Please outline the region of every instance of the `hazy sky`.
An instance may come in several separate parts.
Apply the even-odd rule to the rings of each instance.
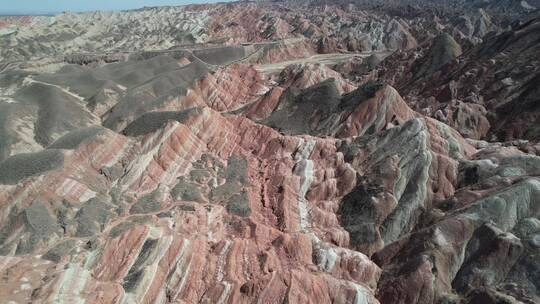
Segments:
[[[0,0],[0,14],[33,14],[54,13],[64,11],[73,11],[106,10],[115,10],[139,8],[145,6],[176,5],[181,5],[193,3],[226,2],[226,0],[217,1],[207,0]]]

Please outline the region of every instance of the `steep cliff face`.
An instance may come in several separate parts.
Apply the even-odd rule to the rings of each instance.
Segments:
[[[23,29],[0,39],[16,39],[22,46],[15,50],[0,46],[0,52],[17,58],[29,48],[47,59],[8,62],[0,71],[0,303],[419,303],[536,303],[540,301],[540,145],[535,141],[518,140],[502,142],[479,140],[512,124],[516,131],[504,138],[520,138],[536,127],[525,119],[535,118],[537,22],[536,18],[498,34],[479,34],[454,22],[455,12],[443,4],[437,14],[444,17],[429,20],[415,8],[389,2],[381,6],[335,6],[292,1],[284,3],[233,3],[197,6],[153,8],[127,12],[60,15],[49,31],[32,29],[48,19],[8,21]],[[73,24],[72,35],[92,20],[102,21],[94,27],[109,26],[111,37],[99,34],[92,26],[79,42],[100,38],[112,44],[96,45],[96,54],[71,57],[69,62],[51,60],[55,51],[78,49],[55,38],[56,27]],[[107,53],[115,45],[140,46],[140,50],[117,57]],[[37,47],[17,35],[51,47]],[[450,28],[435,35],[433,30],[444,25]],[[40,38],[45,32],[52,36],[47,43]],[[152,39],[134,39],[143,33]],[[169,42],[168,34],[180,40]]]

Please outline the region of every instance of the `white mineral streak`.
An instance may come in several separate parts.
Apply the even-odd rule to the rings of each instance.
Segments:
[[[224,246],[220,255],[218,259],[218,262],[217,281],[220,282],[223,280],[224,276],[224,268],[226,261],[226,257],[230,248],[231,242],[230,240],[226,240]]]
[[[172,294],[172,299],[177,298],[182,292],[186,282],[189,276],[191,268],[191,260],[188,256],[188,250],[190,247],[190,240],[186,239],[183,242],[182,247],[180,251],[177,255],[177,259],[175,265],[175,269],[167,283],[167,289],[174,291],[174,294]]]
[[[106,146],[104,149],[99,149],[93,157],[94,160],[99,160],[99,162],[104,162],[100,165],[107,167],[111,167],[121,161],[121,159],[125,157],[127,153],[132,146],[131,140],[129,140],[123,144],[119,150],[115,150],[111,156],[111,147]]]
[[[298,205],[300,225],[301,230],[305,231],[309,224],[307,201],[305,196],[311,185],[314,179],[313,173],[314,166],[313,161],[308,159],[310,156],[315,146],[316,142],[312,140],[305,141],[301,138],[297,151],[295,152],[294,159],[296,163],[294,169],[293,173],[301,178],[298,196]]]
[[[206,212],[207,216],[207,221],[206,225],[207,233],[207,238],[209,242],[214,242],[215,240],[213,234],[213,232],[211,226],[212,221],[213,223],[214,217],[214,212],[215,208],[212,208]]]
[[[122,184],[127,188],[131,187],[141,176],[149,165],[154,159],[155,156],[158,152],[161,146],[170,136],[174,132],[176,128],[172,127],[163,128],[156,132],[149,138],[147,139],[142,147],[141,155],[134,160],[134,161],[130,163],[126,170],[126,174],[123,179]]]
[[[298,202],[299,218],[301,231],[308,233],[314,245],[314,248],[320,248],[324,246],[316,234],[311,231],[308,231],[309,223],[307,201],[305,196],[314,179],[313,172],[313,160],[308,160],[315,146],[316,142],[313,140],[304,141],[304,139],[301,139],[298,145],[294,158],[296,163],[294,169],[294,174],[301,177],[299,194],[298,197]],[[327,269],[327,271],[331,271],[337,259],[335,252],[327,250],[319,252],[322,259],[321,265],[323,269]]]
[[[183,142],[181,146],[179,151],[176,151],[177,155],[174,162],[168,165],[162,179],[162,183],[166,184],[171,185],[176,182],[177,177],[186,173],[191,168],[191,164],[199,158],[200,154],[200,147],[203,146],[200,142],[191,132],[186,132],[189,134],[189,138]]]
[[[334,249],[323,245],[320,243],[314,242],[315,244],[314,248],[317,254],[317,265],[321,269],[326,272],[331,272],[334,267],[336,263],[340,258]]]
[[[190,169],[190,164],[200,157],[200,147],[202,147],[199,140],[183,125],[175,122],[168,125],[168,126],[156,132],[149,138],[146,141],[142,148],[142,154],[128,166],[127,173],[123,180],[124,187],[131,187],[140,179],[150,164],[158,158],[161,148],[170,143],[177,132],[181,132],[184,128],[189,138],[183,142],[181,148],[176,153],[174,162],[168,165],[160,181],[166,185],[172,185],[176,180],[177,176],[181,175]]]
[[[25,85],[29,85],[33,83],[36,83],[54,87],[58,89],[64,93],[76,99],[80,102],[81,105],[86,104],[85,99],[85,98],[77,94],[72,92],[65,88],[57,85],[41,81],[36,80],[30,77],[28,77],[24,79],[24,83]],[[97,116],[96,119],[98,119]],[[99,125],[99,120],[98,123]]]
[[[230,131],[231,129],[227,122],[225,122],[226,126],[212,122],[212,111],[208,108],[203,108],[201,115],[196,116],[198,117],[187,127],[203,142],[212,144],[216,141],[213,139],[218,131],[223,131],[228,132],[224,135],[220,135],[221,137],[219,141],[221,146],[217,147],[213,147],[218,151],[222,151],[231,150],[223,148],[230,142],[230,137],[234,135]]]
[[[59,188],[56,189],[56,194],[62,197],[65,197],[71,194],[80,202],[84,202],[90,199],[95,197],[97,193],[89,189],[86,185],[82,184],[75,180],[68,178],[66,178]]]
[[[227,299],[229,295],[230,291],[232,287],[232,285],[228,282],[223,282],[224,286],[224,289],[217,303],[220,304],[224,304]]]
[[[207,145],[202,142],[207,142],[216,132],[218,128],[215,124],[210,124],[210,128],[204,129],[204,127],[211,116],[207,113],[208,109],[203,109],[203,115],[199,115],[193,123],[188,126],[175,122],[171,123],[166,127],[156,132],[149,138],[145,142],[142,148],[142,155],[139,157],[128,166],[127,173],[124,178],[123,183],[126,187],[130,187],[139,180],[149,166],[158,156],[161,148],[174,138],[177,132],[179,133],[183,131],[188,137],[182,144],[179,151],[175,151],[177,154],[174,162],[168,165],[161,180],[165,184],[171,184],[175,182],[177,177],[184,174],[191,169],[191,164],[199,158],[202,151]]]
[[[64,272],[61,275],[56,293],[53,297],[52,303],[57,304],[72,304],[85,303],[85,299],[81,293],[84,289],[86,283],[91,276],[90,272],[79,265],[75,264],[70,264],[68,269]]]
[[[373,265],[367,256],[361,253],[344,248],[340,248],[328,243],[324,242],[310,229],[307,201],[305,196],[311,185],[314,179],[314,165],[313,161],[309,159],[314,149],[316,142],[312,140],[305,141],[301,139],[294,157],[295,163],[294,174],[301,177],[300,189],[298,200],[300,223],[301,230],[309,235],[318,259],[318,265],[321,270],[330,273],[334,268],[343,259],[354,260],[357,264],[356,269],[362,273],[368,272]],[[365,295],[370,292],[365,288],[352,282],[357,292],[356,297],[356,303],[369,303]]]
[[[313,232],[310,236],[311,236],[315,253],[317,257],[317,266],[322,270],[326,272],[331,273],[335,266],[340,264],[345,259],[349,265],[353,262],[356,266],[354,268],[356,274],[368,274],[378,267],[367,257],[367,256],[359,252],[345,248],[338,247],[326,242],[322,242]]]
[[[226,262],[227,255],[231,245],[231,241],[227,239],[220,255],[218,259],[217,268],[218,266],[216,280],[224,285],[224,289],[217,303],[220,304],[224,304],[227,299],[229,295],[230,291],[232,287],[232,284],[226,281],[224,281],[225,273],[225,269],[224,269]]]
[[[89,270],[95,265],[98,260],[98,259],[100,256],[100,251],[101,250],[97,249],[92,251],[87,255],[86,260],[84,266],[84,268]]]
[[[355,300],[354,304],[371,304],[371,301],[368,301],[369,295],[368,291],[363,287],[357,284],[353,283],[352,284],[356,291]]]

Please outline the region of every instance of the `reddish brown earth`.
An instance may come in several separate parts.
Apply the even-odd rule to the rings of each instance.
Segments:
[[[160,32],[169,26],[155,20],[173,15],[182,20],[183,42],[170,49],[161,37],[159,51],[143,47],[154,40],[154,33],[137,43],[141,51],[123,54],[102,52],[71,57],[69,61],[8,61],[0,74],[0,303],[376,303],[459,304],[540,303],[540,145],[536,136],[539,20],[528,15],[499,14],[509,3],[468,14],[441,0],[423,10],[414,5],[384,4],[329,5],[292,1],[285,3],[256,2],[157,8],[119,14],[117,24],[144,18]],[[64,15],[58,18],[59,25],[72,20],[110,20],[99,12],[92,15]],[[26,51],[0,46],[1,51],[17,58]],[[368,51],[345,60],[333,53]],[[294,58],[299,61],[274,73],[275,67]],[[59,42],[50,42],[59,49],[77,49]],[[194,17],[203,14],[210,16],[199,24]],[[323,61],[306,60],[325,52]],[[125,46],[136,42],[126,33]],[[514,17],[515,25],[503,23]],[[35,27],[35,38],[43,34]],[[38,51],[51,54],[45,46]]]

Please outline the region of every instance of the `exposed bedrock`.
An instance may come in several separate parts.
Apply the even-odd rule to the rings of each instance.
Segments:
[[[531,12],[526,1],[415,1],[316,1],[242,2],[151,8],[122,12],[65,13],[54,17],[0,17],[0,303],[216,303],[463,304],[540,303],[540,144],[518,138],[536,139],[539,21],[532,15],[514,22],[519,12]]]
[[[207,107],[189,115],[180,122],[168,122],[158,127],[138,127],[137,137],[128,138],[106,129],[100,132],[74,131],[52,145],[72,150],[62,168],[44,173],[40,178],[26,178],[24,182],[33,192],[25,193],[23,185],[4,187],[3,198],[9,200],[12,210],[19,210],[35,197],[42,197],[44,201],[37,210],[44,215],[43,224],[55,230],[43,239],[30,230],[15,229],[12,224],[6,225],[2,246],[5,253],[42,252],[48,261],[65,266],[64,270],[47,281],[52,283],[35,292],[33,296],[55,299],[91,299],[82,294],[83,290],[100,290],[103,296],[113,302],[143,298],[153,301],[162,297],[191,302],[202,297],[211,302],[248,302],[259,299],[299,302],[321,302],[365,300],[369,303],[378,303],[373,295],[381,270],[363,254],[344,248],[347,238],[329,204],[351,189],[355,174],[339,156],[331,158],[336,148],[333,140],[287,137],[247,119],[235,116],[227,117]],[[330,179],[321,174],[331,169],[318,166],[336,166],[339,175]],[[327,190],[318,194],[309,191],[312,185],[325,186]],[[29,283],[33,290],[44,282],[32,276]],[[14,259],[10,268],[26,267],[24,263]],[[76,282],[78,288],[54,288]],[[67,237],[75,241],[67,243],[61,239]],[[336,189],[331,185],[337,181],[340,186]],[[32,246],[26,245],[26,239],[32,240]],[[207,269],[203,273],[194,269]],[[286,285],[299,287],[290,289]]]
[[[450,198],[437,204],[420,231],[402,237],[376,254],[374,259],[384,270],[379,286],[378,297],[383,303],[387,299],[397,299],[404,303],[421,303],[425,301],[441,301],[452,298],[451,294],[454,290],[464,296],[466,303],[476,303],[481,295],[477,293],[482,290],[483,296],[494,299],[501,298],[532,303],[538,300],[536,284],[531,283],[536,275],[528,275],[538,267],[536,262],[532,262],[537,255],[534,243],[530,241],[536,230],[535,226],[540,210],[538,198],[540,182],[536,177],[540,160],[537,156],[524,155],[516,149],[509,149],[498,151],[487,148],[476,154],[477,160],[466,161],[459,178],[459,184],[464,185]],[[411,292],[407,282],[417,281],[422,293]],[[524,271],[523,264],[530,265],[530,270]],[[517,275],[516,269],[521,269],[526,273]],[[515,289],[516,283],[521,287]]]
[[[537,126],[538,116],[538,82],[540,78],[538,69],[539,55],[538,31],[540,27],[540,18],[535,14],[503,31],[493,32],[485,36],[482,42],[469,47],[454,34],[443,33],[428,43],[412,50],[394,53],[388,57],[368,77],[385,79],[398,89],[414,110],[442,121],[457,129],[466,137],[494,141],[509,141],[519,139],[538,141],[539,135]]]
[[[358,173],[358,187],[343,198],[340,211],[344,226],[351,234],[352,245],[370,255],[415,229],[424,211],[431,208],[432,201],[446,199],[454,194],[458,168],[458,160],[469,155],[473,148],[459,143],[459,135],[448,132],[449,128],[434,121],[419,119],[412,119],[402,125],[372,136],[358,138],[349,143],[344,143],[340,148],[346,160],[351,163]]]
[[[331,78],[336,82],[336,86],[340,94],[348,93],[356,89],[353,83],[345,79],[337,72],[329,68],[328,66],[320,64],[294,64],[286,67],[281,73],[279,77],[280,86],[287,87],[294,87],[302,89],[308,88],[325,80]]]
[[[335,78],[328,78],[322,82],[304,89],[299,89],[295,87],[290,87],[282,93],[274,107],[271,112],[262,122],[287,134],[310,134],[320,136],[333,136],[341,138],[372,134],[392,127],[413,118],[415,114],[406,104],[394,88],[379,82],[369,83],[347,94],[341,95]],[[263,107],[260,103],[269,102],[276,103],[276,99],[269,99],[260,100],[258,107]]]

